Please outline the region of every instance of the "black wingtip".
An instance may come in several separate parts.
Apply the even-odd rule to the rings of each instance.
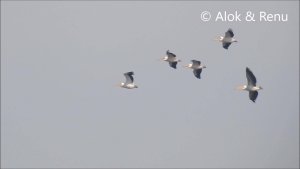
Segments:
[[[201,75],[194,75],[197,79],[201,79]]]
[[[249,67],[246,67],[246,72],[252,72]]]
[[[134,72],[132,71],[128,72],[123,74],[134,75]]]
[[[228,50],[229,46],[223,46],[224,49]]]
[[[170,65],[171,68],[176,69],[176,65]]]

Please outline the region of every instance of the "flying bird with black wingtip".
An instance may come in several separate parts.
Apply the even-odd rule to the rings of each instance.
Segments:
[[[247,67],[246,68],[246,73],[247,83],[248,81],[247,85],[243,85],[238,87],[237,89],[240,90],[248,91],[249,93],[249,97],[251,101],[255,102],[257,98],[258,94],[258,90],[264,89],[260,86],[256,85],[257,80],[256,79],[256,78],[251,70]]]
[[[174,68],[175,70],[177,67],[177,63],[182,61],[178,59],[177,59],[175,54],[170,52],[171,51],[167,50],[166,55],[167,56],[164,56],[161,60],[168,62],[170,67]]]
[[[237,40],[233,38],[234,36],[233,30],[230,28],[226,31],[228,32],[225,32],[225,36],[223,37],[224,36],[219,36],[216,40],[222,43],[222,45],[224,49],[228,49],[230,45],[234,42],[237,42]]]
[[[193,73],[196,78],[201,79],[201,73],[203,68],[206,68],[206,66],[201,64],[201,61],[195,60],[191,60],[192,64],[191,62],[190,64],[183,66],[187,68],[193,69]]]
[[[135,84],[134,83],[134,77],[133,79],[134,72],[132,71],[130,72],[124,73],[125,79],[126,77],[126,82],[124,83],[125,82],[120,83],[120,85],[118,86],[128,89],[132,89],[137,88],[139,87]]]

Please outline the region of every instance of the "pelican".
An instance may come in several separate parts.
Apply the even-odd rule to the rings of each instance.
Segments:
[[[225,31],[225,37],[221,36],[219,36],[216,40],[220,42],[222,42],[223,47],[224,49],[228,49],[228,47],[232,44],[230,43],[237,42],[237,40],[233,38],[234,34],[232,30],[232,29],[229,28],[227,31],[226,33]]]
[[[207,68],[206,67],[205,65],[201,65],[201,62],[197,60],[191,60],[192,63],[189,64],[184,66],[185,67],[193,69],[194,76],[199,79],[202,77],[200,76],[203,68]]]
[[[125,79],[126,77],[126,81],[124,84],[123,81],[120,85],[120,87],[127,88],[127,89],[131,89],[138,88],[138,86],[134,84],[134,77],[133,79],[134,72],[131,71],[131,72],[124,73]]]
[[[251,101],[255,102],[256,99],[258,95],[258,90],[261,90],[262,88],[261,86],[257,86],[256,83],[256,78],[252,72],[247,66],[246,68],[246,75],[248,84],[247,85],[243,85],[238,87],[239,90],[249,91],[249,97]]]
[[[164,61],[170,62],[169,63],[170,67],[174,68],[175,70],[176,68],[176,66],[178,62],[181,62],[181,60],[178,60],[176,57],[176,55],[170,52],[169,53],[169,49],[168,51],[167,49],[166,56],[161,59]]]

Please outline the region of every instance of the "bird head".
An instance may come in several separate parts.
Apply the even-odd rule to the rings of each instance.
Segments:
[[[191,68],[192,66],[192,64],[188,64],[183,66],[183,67],[187,68]]]
[[[117,84],[119,85],[117,86],[122,87],[126,84],[122,82],[122,83]]]
[[[241,91],[244,90],[245,90],[246,86],[244,85],[239,85],[241,86],[237,86],[236,89],[237,90]]]
[[[162,61],[166,61],[168,58],[168,56],[164,56],[160,59]]]
[[[218,36],[213,40],[220,42],[224,39],[223,38],[222,36]]]

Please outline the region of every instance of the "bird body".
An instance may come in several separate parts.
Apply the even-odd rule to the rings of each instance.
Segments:
[[[137,85],[136,85],[133,83],[128,84],[122,83],[121,82],[121,87],[125,88],[130,89],[138,88]]]
[[[193,69],[202,69],[207,67],[203,65],[198,65],[188,64],[188,66],[186,67]]]
[[[250,91],[257,91],[261,89],[261,88],[257,86],[253,86],[243,85],[242,88],[243,90]]]

